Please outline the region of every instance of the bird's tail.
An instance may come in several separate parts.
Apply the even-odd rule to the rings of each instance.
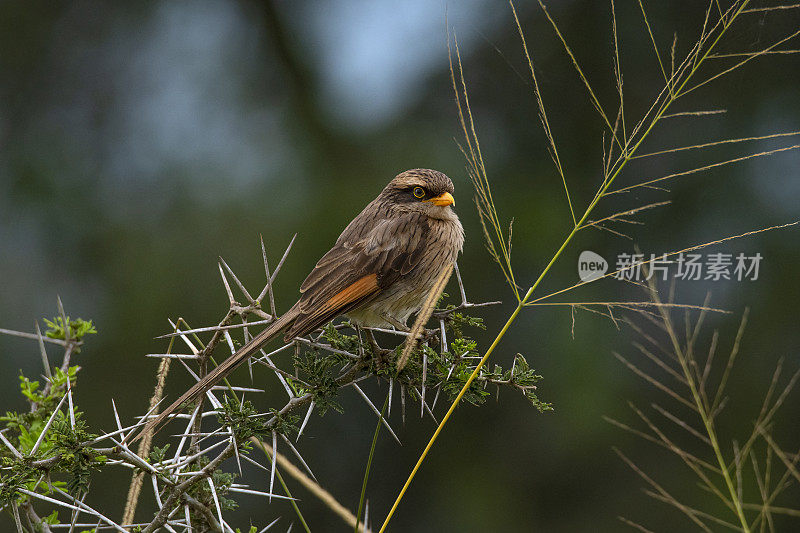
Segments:
[[[217,367],[202,378],[193,386],[156,417],[148,422],[139,435],[134,438],[131,443],[148,434],[153,435],[158,431],[160,426],[185,403],[195,401],[203,395],[257,351],[260,347],[280,334],[291,322],[294,317],[295,313],[291,310],[254,337],[239,350],[224,361]]]

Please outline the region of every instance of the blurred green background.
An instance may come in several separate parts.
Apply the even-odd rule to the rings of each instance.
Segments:
[[[522,285],[530,285],[563,240],[571,223],[560,180],[550,161],[516,27],[508,4],[484,0],[453,1],[218,2],[2,2],[0,17],[0,327],[32,332],[34,320],[55,315],[58,294],[70,315],[93,319],[99,332],[76,359],[82,366],[76,398],[97,430],[113,428],[112,396],[126,422],[146,409],[157,361],[142,356],[167,346],[153,337],[168,332],[167,318],[185,317],[192,325],[216,324],[228,305],[215,263],[221,255],[254,291],[263,280],[258,239],[262,233],[274,265],[295,231],[299,236],[275,287],[279,310],[288,309],[305,274],[353,216],[398,172],[413,167],[434,167],[452,176],[467,240],[460,266],[472,301],[502,299],[505,305],[480,312],[489,329],[475,334],[486,347],[513,307],[513,296],[485,250],[464,161],[453,138],[461,138],[448,70],[446,21],[457,33],[478,134],[502,219],[514,219],[514,267]],[[636,423],[626,402],[672,404],[613,359],[613,350],[639,361],[631,343],[637,336],[596,315],[577,312],[573,339],[570,308],[534,308],[523,313],[491,359],[507,366],[518,351],[545,376],[539,395],[556,409],[542,416],[509,390],[482,407],[460,406],[414,482],[393,523],[392,531],[626,531],[619,514],[666,532],[690,529],[685,517],[641,493],[642,482],[611,450],[621,446],[651,475],[687,503],[716,507],[676,458],[603,422],[603,414]],[[609,198],[597,210],[604,216],[653,201],[671,200],[672,204],[639,217],[646,225],[625,227],[632,241],[599,231],[583,231],[556,265],[540,294],[577,282],[577,256],[588,248],[611,260],[621,252],[661,253],[766,226],[800,220],[800,151],[789,151],[679,178],[666,184],[670,191],[643,191]],[[747,435],[779,357],[793,373],[800,365],[798,316],[800,247],[797,227],[736,241],[712,250],[764,256],[758,281],[684,282],[677,287],[678,300],[699,305],[710,290],[713,304],[735,314],[710,317],[704,347],[713,328],[720,328],[722,355],[730,346],[742,311],[749,305],[752,313],[729,390],[733,395],[726,416]],[[800,130],[800,56],[771,54],[694,93],[674,111],[726,109],[726,114],[666,119],[642,149],[648,151],[731,138]],[[576,207],[582,211],[600,182],[603,130],[568,59],[535,2],[517,5]],[[347,412],[311,418],[300,447],[322,484],[347,506],[355,509],[375,418],[351,390],[340,398]],[[606,108],[616,110],[610,7],[606,1],[551,1],[550,9]],[[370,516],[379,525],[435,426],[412,405],[404,426],[397,411],[391,416],[404,446],[381,435],[368,492]],[[636,2],[617,2],[618,26],[629,122],[639,118],[664,83]],[[623,185],[797,142],[793,136],[642,160],[621,176]],[[679,55],[685,54],[701,29],[704,2],[648,2],[654,35],[666,59],[675,34]],[[747,14],[733,29],[723,52],[756,51],[799,29],[800,9]],[[1,410],[24,408],[16,387],[18,371],[35,378],[42,367],[35,343],[0,336]],[[236,526],[264,525],[281,514],[284,531],[293,518],[289,505],[243,496]],[[96,478],[90,502],[115,518],[121,514],[129,478],[120,474]],[[295,487],[313,531],[345,531],[343,524],[301,488]],[[608,283],[561,300],[629,300],[642,295],[627,285]],[[798,447],[796,394],[778,418],[777,440]],[[167,388],[173,397],[189,383],[176,369]],[[152,495],[144,494],[140,517],[152,510]],[[265,400],[282,401],[282,390],[269,390]],[[377,404],[386,390],[368,389]]]

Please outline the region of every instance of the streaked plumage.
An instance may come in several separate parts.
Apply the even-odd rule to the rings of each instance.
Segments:
[[[150,423],[143,433],[155,428],[184,403],[198,398],[267,342],[285,330],[284,339],[287,343],[294,337],[303,336],[341,315],[346,315],[359,325],[370,327],[405,326],[408,317],[419,309],[443,268],[455,260],[463,245],[464,233],[458,218],[450,206],[453,202],[453,183],[444,173],[428,169],[412,169],[399,174],[347,226],[330,251],[322,257],[300,287],[301,296],[292,308],[196,384]]]

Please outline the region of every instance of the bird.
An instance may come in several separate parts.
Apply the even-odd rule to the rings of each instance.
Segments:
[[[147,434],[154,434],[157,428],[186,402],[195,401],[267,343],[283,332],[283,341],[289,342],[296,337],[304,336],[343,314],[357,325],[363,327],[391,327],[408,332],[407,320],[414,313],[418,312],[445,270],[450,269],[464,245],[464,230],[454,210],[454,185],[447,175],[435,170],[418,168],[401,172],[348,224],[329,251],[322,256],[300,286],[300,297],[290,309],[201,379],[156,417],[150,420],[136,439]]]

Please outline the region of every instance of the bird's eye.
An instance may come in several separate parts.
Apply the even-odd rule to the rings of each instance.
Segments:
[[[413,193],[416,198],[422,198],[425,196],[425,192],[423,188],[421,187],[416,187],[413,189]]]

